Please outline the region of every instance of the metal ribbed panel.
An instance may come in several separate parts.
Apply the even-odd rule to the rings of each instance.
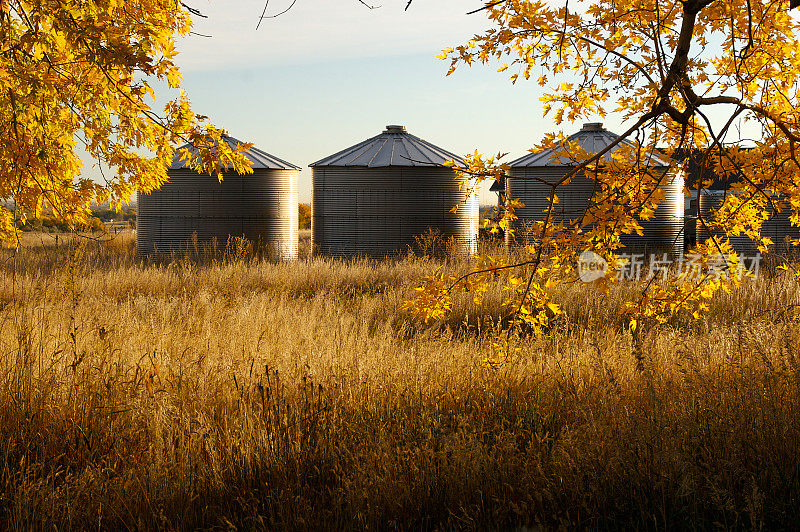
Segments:
[[[522,168],[511,167],[505,181],[507,198],[518,199],[525,205],[514,212],[518,218],[513,224],[514,234],[506,233],[506,243],[510,245],[512,237],[518,243],[530,243],[537,235],[531,229],[533,222],[544,220],[549,203],[551,187],[544,183],[524,178],[537,177],[552,183],[557,181],[569,171],[569,167],[554,167]],[[559,187],[557,194],[560,202],[554,205],[552,215],[552,223],[568,222],[580,217],[585,209],[593,192],[594,182],[581,176],[575,176],[567,187]]]
[[[794,247],[786,246],[786,237],[795,239],[800,238],[800,228],[792,225],[789,219],[791,212],[788,208],[779,213],[773,212],[771,217],[762,225],[761,235],[771,238],[775,245],[772,250],[780,253],[791,251]],[[711,218],[713,210],[717,209],[723,202],[726,195],[725,190],[707,190],[700,195],[699,202],[700,214],[703,219]],[[750,255],[757,252],[758,243],[743,235],[728,237],[735,251],[740,254]],[[725,234],[718,232],[711,232],[698,221],[696,232],[698,242],[704,242],[713,234],[721,238],[725,238]]]
[[[685,200],[683,192],[684,186],[684,174],[679,171],[668,171],[665,176],[661,186],[664,196],[654,214],[650,220],[639,222],[642,228],[643,236],[635,235],[622,235],[620,240],[626,246],[626,250],[653,252],[668,252],[678,254],[683,252],[684,242]]]
[[[800,228],[792,225],[790,220],[791,210],[786,206],[780,213],[774,212],[769,220],[765,222],[762,228],[762,235],[771,238],[775,245],[773,250],[782,253],[795,251],[799,248],[792,246],[787,242],[787,238],[796,239],[800,239]]]
[[[725,195],[725,191],[717,190],[710,190],[701,192],[698,200],[699,204],[700,217],[704,220],[710,219],[712,211],[720,206],[724,200]],[[729,238],[731,244],[736,252],[740,254],[750,254],[755,250],[756,244],[747,237],[742,235]],[[696,226],[696,235],[698,243],[704,243],[712,234],[724,239],[726,236],[722,233],[709,231],[698,219]]]
[[[670,172],[666,177],[663,185],[664,197],[651,220],[639,222],[643,229],[643,236],[635,235],[621,235],[621,241],[626,247],[625,251],[668,252],[679,253],[683,246],[684,200],[683,195],[683,177],[681,172]],[[563,166],[546,166],[542,167],[511,167],[506,180],[506,192],[509,198],[519,198],[526,206],[515,211],[518,218],[514,225],[516,242],[526,243],[537,235],[528,232],[527,227],[535,221],[543,220],[548,206],[551,189],[549,185],[526,178],[537,177],[552,183],[564,176],[571,168]],[[568,223],[581,217],[595,191],[595,181],[579,175],[572,178],[569,184],[560,186],[557,190],[559,201],[553,208],[552,219],[554,223]]]
[[[160,189],[149,194],[138,194],[137,219],[137,249],[140,254],[182,252],[190,250],[193,232],[197,234],[198,241],[202,246],[216,238],[219,247],[224,247],[229,238],[242,236],[283,260],[297,259],[298,249],[298,170],[257,169],[251,174],[242,176],[233,172],[226,172],[221,184],[215,176],[202,175],[187,169],[172,169],[167,172],[170,178]]]
[[[627,252],[661,252],[680,253],[683,249],[684,220],[683,173],[669,170],[669,162],[655,154],[646,152],[641,155],[646,165],[655,171],[667,172],[660,188],[664,191],[664,196],[652,219],[640,222],[644,235],[621,235],[620,239]],[[544,211],[548,206],[551,189],[548,184],[522,179],[536,177],[553,184],[573,169],[574,162],[558,155],[557,149],[549,149],[542,152],[528,154],[511,162],[506,183],[507,197],[520,199],[526,206],[516,212],[518,219],[515,226],[517,242],[525,242],[536,235],[526,235],[526,226],[545,217]],[[552,221],[568,223],[581,217],[595,192],[595,181],[579,174],[557,189],[559,203],[554,206]],[[578,143],[588,154],[598,153],[618,140],[619,136],[604,129],[601,123],[586,123],[580,131],[568,137],[566,141]],[[617,145],[604,155],[602,160],[608,162],[621,145]],[[620,143],[630,147],[636,147],[631,141],[624,140]]]
[[[422,234],[429,228],[438,229],[445,238],[456,237],[463,253],[474,253],[477,249],[478,219],[478,202],[475,193],[465,202],[465,192],[459,189],[453,170],[439,167],[400,167],[394,166],[374,168],[359,167],[315,166],[312,171],[313,177],[312,234],[315,250],[326,256],[347,257],[361,255],[378,258],[404,251],[415,243],[415,237]],[[456,205],[460,206],[455,214],[449,211]]]
[[[696,215],[697,213],[696,208],[690,207],[686,208],[684,212],[684,252],[687,252],[697,244],[697,222]],[[694,204],[694,201],[690,202]]]

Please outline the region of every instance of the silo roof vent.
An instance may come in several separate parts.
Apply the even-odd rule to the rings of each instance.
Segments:
[[[400,125],[387,125],[386,128],[385,133],[390,134],[399,134],[406,133],[406,129],[404,126]]]
[[[592,122],[590,123],[584,123],[582,130],[587,131],[599,131],[604,130],[602,122]]]

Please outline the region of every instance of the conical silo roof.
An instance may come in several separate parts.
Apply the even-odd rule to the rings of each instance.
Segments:
[[[251,168],[254,170],[261,170],[265,169],[272,170],[300,170],[300,167],[269,154],[255,147],[252,147],[244,152],[246,156],[252,164]],[[187,169],[186,161],[180,159],[180,153],[176,152],[169,170]],[[244,143],[232,137],[226,135],[222,138],[233,150],[240,144]],[[178,149],[187,148],[193,157],[198,152],[197,148],[190,144],[185,144]]]
[[[601,123],[585,123],[581,130],[567,138],[567,142],[577,142],[588,154],[595,154],[601,151],[617,140],[619,136],[603,128]],[[548,149],[541,152],[527,154],[509,163],[512,168],[527,167],[548,167],[571,166],[575,163],[566,157],[553,157],[556,149]],[[656,167],[669,167],[670,163],[662,157],[655,154],[648,154],[649,166]],[[612,153],[619,147],[619,145],[603,156],[603,162],[610,162]],[[624,139],[621,144],[633,147],[633,143]]]
[[[408,133],[404,126],[394,125],[388,125],[383,133],[320,160],[310,165],[311,167],[330,166],[363,167],[373,168],[394,166],[405,167],[426,167],[441,166],[444,162],[452,160],[458,163],[464,163],[460,157],[451,152],[436,146],[418,137]]]

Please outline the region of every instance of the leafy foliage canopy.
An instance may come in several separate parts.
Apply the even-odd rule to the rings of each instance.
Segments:
[[[157,112],[152,82],[164,82],[173,89],[180,88],[181,76],[175,62],[175,37],[188,34],[191,27],[190,11],[176,0],[0,0],[0,140],[0,198],[6,200],[0,208],[0,237],[7,245],[16,243],[16,225],[47,210],[74,226],[88,222],[91,202],[119,204],[130,199],[137,189],[148,193],[163,184],[178,142],[189,142],[198,148],[196,155],[182,154],[196,170],[221,175],[221,170],[230,167],[244,173],[250,165],[242,153],[247,146],[231,149],[221,139],[223,131],[193,112],[188,99],[182,91]],[[81,162],[79,147],[112,172],[102,184],[80,176]]]
[[[589,153],[560,134],[549,134],[532,151],[555,150],[555,156],[572,160],[571,170],[557,182],[541,181],[550,187],[549,206],[535,225],[525,260],[509,264],[504,257],[479,256],[474,270],[461,277],[437,273],[427,279],[417,298],[406,305],[428,320],[448,311],[453,291],[470,290],[478,303],[490,285],[499,282],[507,294],[508,328],[489,343],[493,351],[490,362],[509,354],[509,339],[523,329],[542,331],[560,310],[548,298],[555,285],[576,281],[576,256],[591,250],[612,265],[598,284],[608,286],[620,266],[620,235],[641,233],[641,222],[650,219],[663,198],[661,187],[668,175],[654,170],[648,161],[653,153],[673,158],[676,168],[692,164],[702,177],[690,185],[698,194],[712,185],[711,175],[727,190],[724,202],[707,217],[696,211],[697,222],[712,234],[745,235],[755,240],[763,253],[774,243],[760,234],[763,222],[776,212],[789,212],[792,224],[800,225],[800,56],[798,22],[783,0],[613,0],[557,1],[504,0],[487,3],[483,10],[491,27],[465,44],[444,50],[440,57],[451,61],[450,73],[462,65],[499,64],[498,70],[511,72],[511,82],[532,79],[547,90],[542,98],[543,113],[559,123],[615,114],[627,126],[620,138],[599,153]],[[637,299],[628,303],[629,323],[635,337],[642,324],[664,323],[679,311],[701,316],[715,293],[741,283],[748,274],[727,238],[713,237],[694,248],[700,276],[677,275],[644,283]],[[552,214],[560,192],[579,174],[593,179],[598,184],[585,212],[575,220],[557,221]],[[459,171],[466,182],[502,178],[509,166],[476,152]],[[496,218],[501,228],[513,231],[519,199],[509,197]],[[760,132],[758,139],[744,139],[735,128],[744,122]]]

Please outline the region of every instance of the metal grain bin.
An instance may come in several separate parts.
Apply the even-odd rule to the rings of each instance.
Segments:
[[[233,171],[224,172],[222,183],[214,176],[200,174],[186,167],[177,154],[168,172],[169,180],[160,189],[147,194],[139,193],[137,197],[137,250],[139,254],[186,252],[194,250],[194,233],[201,250],[215,239],[218,245],[223,249],[230,237],[244,237],[274,257],[285,260],[297,259],[298,249],[298,187],[299,167],[268,154],[255,147],[244,152],[252,164],[253,174],[240,175]],[[241,142],[229,136],[224,139],[233,148]]]
[[[763,223],[761,235],[771,238],[775,245],[771,247],[771,251],[779,253],[791,252],[796,250],[793,246],[787,245],[787,238],[796,239],[800,238],[800,228],[792,225],[790,221],[791,210],[785,207],[781,212],[772,211],[771,217]],[[723,203],[727,193],[725,190],[706,190],[701,193],[699,203],[700,214],[703,219],[710,218],[715,210]],[[735,251],[741,255],[754,255],[757,251],[758,243],[743,235],[727,237],[732,245]],[[713,235],[723,238],[727,238],[722,232],[711,232],[702,224],[698,221],[696,229],[697,242],[704,242]]]
[[[415,239],[430,228],[439,231],[445,239],[453,237],[462,253],[474,253],[477,249],[478,219],[478,201],[475,192],[465,199],[465,190],[460,190],[453,170],[441,165],[448,160],[460,161],[459,157],[406,132],[404,126],[389,126],[380,134],[310,165],[313,169],[312,238],[315,250],[326,256],[342,257],[365,256],[379,258],[402,252],[415,244]],[[457,205],[457,212],[450,212]]]
[[[789,239],[795,240],[800,239],[800,227],[791,224],[790,217],[792,213],[787,204],[780,213],[773,211],[770,219],[766,221],[762,227],[762,235],[770,238],[776,244],[770,248],[771,250],[778,253],[798,253],[798,248],[790,244]]]
[[[535,221],[543,220],[548,205],[551,188],[547,183],[555,183],[570,171],[572,162],[563,157],[553,158],[554,150],[547,150],[539,153],[526,155],[511,162],[506,181],[506,193],[509,198],[519,198],[526,206],[516,210],[515,237],[517,242],[526,243],[535,237],[528,228]],[[662,186],[664,197],[651,220],[639,222],[643,229],[643,236],[633,235],[622,235],[621,240],[628,252],[633,251],[681,253],[683,245],[684,205],[682,172],[671,170],[669,162],[654,154],[649,154],[652,168],[667,173]],[[558,203],[554,205],[553,222],[568,222],[581,217],[595,191],[595,181],[580,174],[573,177],[569,184],[557,188]],[[600,123],[586,123],[579,132],[568,137],[567,141],[576,142],[589,154],[597,153],[617,139],[618,135],[605,130]],[[612,150],[602,158],[609,162]],[[529,178],[541,178],[545,183],[535,181]],[[510,234],[506,241],[510,244]]]

